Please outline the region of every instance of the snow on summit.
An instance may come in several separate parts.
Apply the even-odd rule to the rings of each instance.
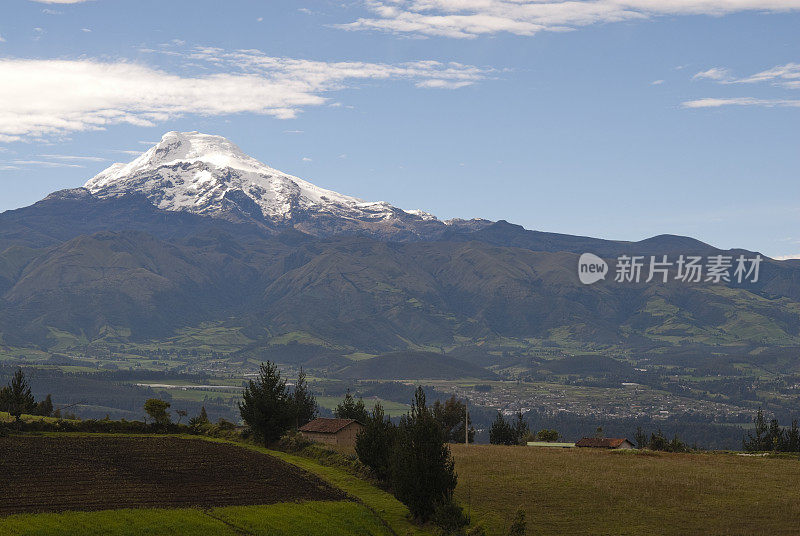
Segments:
[[[190,212],[203,215],[219,216],[234,213],[277,221],[289,220],[303,213],[307,213],[367,221],[381,221],[397,216],[409,215],[420,217],[416,211],[409,214],[384,202],[370,202],[321,188],[301,179],[272,168],[247,155],[233,143],[223,137],[195,132],[167,132],[160,142],[128,164],[116,163],[89,180],[84,187],[97,197],[113,197],[133,193],[144,194],[158,209]]]

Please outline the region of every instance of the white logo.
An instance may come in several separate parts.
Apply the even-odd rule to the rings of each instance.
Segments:
[[[578,273],[581,283],[588,285],[592,284],[600,280],[605,278],[608,272],[608,265],[603,259],[591,253],[584,253],[579,257],[578,269]]]

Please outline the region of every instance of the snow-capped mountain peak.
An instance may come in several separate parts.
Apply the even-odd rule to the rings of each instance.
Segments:
[[[369,202],[319,187],[270,167],[247,155],[236,145],[223,137],[193,132],[167,132],[160,142],[128,164],[116,163],[89,180],[84,187],[97,197],[113,197],[134,193],[143,194],[156,206],[162,210],[183,211],[204,215],[237,219],[261,219],[273,222],[284,222],[315,215],[371,222],[407,217],[418,219],[431,219],[430,215],[407,213],[384,202]]]

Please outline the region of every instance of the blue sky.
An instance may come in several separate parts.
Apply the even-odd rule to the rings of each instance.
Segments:
[[[531,229],[633,240],[663,233],[689,235],[722,247],[743,247],[775,256],[800,255],[800,0],[542,0],[194,1],[104,0],[43,2],[3,0],[0,17],[0,211],[29,205],[55,190],[78,186],[113,162],[131,160],[168,130],[193,130],[222,135],[267,164],[333,190],[410,209],[421,208],[440,217],[505,219]]]

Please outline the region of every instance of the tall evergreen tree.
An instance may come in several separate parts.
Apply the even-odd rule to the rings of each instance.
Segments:
[[[369,418],[369,414],[361,397],[357,401],[348,388],[344,400],[336,407],[334,414],[339,418],[352,419],[365,424]]]
[[[457,482],[453,459],[440,426],[427,406],[423,389],[418,386],[410,413],[402,417],[397,430],[396,440],[390,456],[390,479],[392,488],[396,496],[407,506],[414,517],[422,521],[428,520],[438,506],[452,503],[452,495]]]
[[[0,410],[8,412],[19,422],[22,414],[29,414],[35,412],[36,404],[29,385],[21,368],[18,368],[11,380],[8,386],[0,390]]]
[[[501,412],[498,412],[496,418],[493,422],[490,428],[489,434],[490,444],[509,445],[515,445],[518,441],[513,427],[504,417]]]
[[[769,427],[761,409],[760,407],[754,420],[754,433],[748,433],[746,438],[743,441],[743,449],[750,452],[771,450],[771,443],[769,433]]]
[[[242,419],[248,426],[255,437],[266,445],[280,438],[290,427],[294,419],[291,399],[286,387],[286,381],[282,379],[276,364],[268,361],[260,366],[259,377],[255,380],[250,380],[245,388],[242,399],[238,405]]]
[[[794,419],[792,422],[791,429],[787,433],[786,450],[789,452],[800,452],[800,427],[798,427],[798,420]]]
[[[521,410],[518,410],[513,426],[514,437],[515,441],[514,444],[522,444],[530,432],[529,426],[526,421],[525,421]]]
[[[369,418],[366,423],[365,428],[357,435],[355,449],[360,461],[370,469],[380,480],[389,480],[390,454],[394,444],[396,428],[385,415],[381,403],[376,403]]]
[[[768,436],[769,434],[769,446],[772,451],[783,451],[785,448],[785,439],[784,430],[781,428],[777,419],[773,418],[770,422]]]
[[[641,427],[642,426],[638,426],[635,434],[634,438],[639,449],[643,449],[647,448],[648,444],[648,440],[647,435]]]
[[[317,411],[317,404],[314,396],[310,393],[303,368],[301,366],[298,376],[291,398],[293,409],[294,423],[294,427],[298,428],[315,418]]]
[[[43,401],[37,402],[34,412],[37,415],[50,417],[52,415],[54,407],[53,408],[52,398],[50,394],[48,394]]]

